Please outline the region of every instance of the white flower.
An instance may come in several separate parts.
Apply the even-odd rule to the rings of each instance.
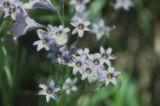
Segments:
[[[133,4],[131,0],[116,0],[116,2],[114,6],[114,10],[115,8],[116,10],[122,7],[127,11],[130,9],[131,6],[132,8]]]
[[[76,10],[79,11],[84,11],[86,7],[85,4],[89,3],[91,1],[89,0],[71,0],[70,3],[71,5],[75,5]]]
[[[109,32],[110,28],[111,27],[105,26],[104,20],[100,19],[102,20],[98,21],[98,24],[93,24],[93,26],[92,33],[93,31],[96,35],[97,40],[99,40],[103,37],[102,36],[106,34],[108,30]]]
[[[49,102],[50,100],[50,98],[52,98],[56,100],[57,98],[56,94],[54,93],[60,90],[60,87],[55,87],[55,82],[52,80],[51,80],[48,86],[47,86],[43,84],[39,84],[39,87],[42,88],[41,92],[40,90],[38,94],[41,95],[45,95],[46,97],[46,101]]]
[[[62,58],[64,55],[65,53],[66,55],[66,51],[68,54],[68,51],[67,51],[65,46],[59,48],[52,46],[51,50],[52,48],[52,53],[48,53],[47,56],[48,58],[52,58],[52,63],[55,64],[58,60],[59,65],[61,63],[62,59]]]
[[[52,38],[55,39],[56,44],[58,45],[62,45],[66,44],[68,40],[67,36],[67,32],[71,31],[70,30],[69,28],[64,28],[63,25],[61,25],[58,27],[54,26],[53,28],[51,25],[48,25],[48,30],[50,33]]]
[[[72,67],[73,67],[73,74],[77,74],[77,72],[83,73],[81,72],[83,71],[86,58],[86,56],[77,56],[74,55],[72,56],[73,58],[72,57],[73,61],[68,65]]]
[[[109,60],[116,59],[116,56],[111,54],[112,52],[112,48],[108,48],[106,51],[103,47],[100,47],[101,59],[102,62],[108,64],[106,65],[111,66],[111,61]]]
[[[72,78],[67,78],[65,81],[65,83],[63,87],[63,88],[66,92],[68,94],[72,91],[76,91],[77,89],[77,88],[74,84],[76,83],[76,79],[74,80],[70,79]]]
[[[84,33],[84,31],[89,31],[90,30],[87,26],[91,25],[90,24],[90,22],[88,21],[83,21],[82,19],[78,19],[78,21],[75,21],[70,24],[76,28],[72,31],[72,34],[74,34],[78,32],[79,37],[83,37]]]
[[[103,68],[103,61],[101,59],[101,54],[100,53],[96,53],[88,56],[89,57],[88,61],[89,59],[93,64],[95,67],[99,67]]]
[[[85,65],[83,72],[81,73],[82,75],[81,80],[83,80],[87,78],[88,78],[88,82],[91,83],[97,80],[98,76],[97,72],[97,68],[95,68],[92,64],[92,62],[89,63],[88,61]]]
[[[80,48],[81,49],[77,49],[76,53],[81,56],[81,55],[85,55],[87,58],[89,54],[89,50],[90,49],[86,48],[84,50]]]
[[[115,71],[114,67],[110,67],[109,66],[108,71],[102,71],[100,76],[99,77],[99,81],[105,81],[105,85],[107,86],[110,84],[108,83],[113,83],[114,85],[118,85],[118,82],[116,78],[115,77],[120,74],[120,71]]]
[[[89,13],[88,11],[77,11],[76,13],[75,11],[74,17],[73,15],[72,21],[77,21],[79,18],[85,20],[89,18],[87,18]]]
[[[40,40],[34,42],[33,45],[36,46],[37,44],[37,51],[39,51],[44,48],[48,51],[49,49],[50,51],[50,45],[54,43],[54,41],[48,33],[49,32],[44,31],[40,29],[38,31],[37,29],[38,38],[39,36]]]

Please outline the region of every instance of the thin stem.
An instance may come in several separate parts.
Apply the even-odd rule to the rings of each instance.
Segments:
[[[61,24],[65,25],[64,24],[62,19],[62,15],[61,17],[60,13],[56,7],[55,6],[56,10],[56,11],[61,22]],[[55,5],[54,4],[56,3],[53,2],[54,7]]]

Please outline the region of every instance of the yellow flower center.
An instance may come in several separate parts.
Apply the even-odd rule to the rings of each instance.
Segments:
[[[64,63],[67,63],[69,61],[66,59],[64,59]]]
[[[76,64],[77,67],[80,67],[81,65],[80,61],[79,63],[78,61]]]
[[[81,4],[81,0],[77,0],[77,3],[80,4]]]
[[[10,8],[10,12],[14,12],[15,10],[15,8]]]
[[[66,85],[67,88],[70,88],[71,86],[68,82]]]
[[[61,57],[61,53],[57,53],[56,55],[57,57]]]
[[[47,91],[48,94],[51,94],[52,92],[51,88],[50,90],[49,88]]]
[[[110,73],[108,75],[107,73],[107,78],[110,79],[114,76]]]
[[[49,42],[47,40],[43,40],[43,44],[47,44]]]
[[[60,36],[62,32],[61,31],[57,31],[56,34],[58,36]]]
[[[108,57],[105,53],[104,55],[103,53],[102,58],[106,59]]]
[[[9,5],[9,3],[8,2],[4,2],[3,6],[7,8]]]
[[[99,63],[99,61],[98,60],[94,60],[93,64],[94,63],[96,65],[100,64]]]
[[[86,73],[91,74],[91,69],[87,68],[89,69],[86,69]]]
[[[79,29],[83,29],[84,27],[84,25],[83,24],[79,24],[78,27]]]
[[[101,26],[98,30],[99,34],[100,33],[104,30],[103,29]]]

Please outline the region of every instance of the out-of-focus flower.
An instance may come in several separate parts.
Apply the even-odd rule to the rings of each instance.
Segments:
[[[87,20],[88,18],[87,19],[89,12],[87,11],[77,11],[76,13],[75,11],[74,17],[73,15],[72,21],[77,21],[78,18],[79,20],[79,18],[83,20]]]
[[[83,73],[81,72],[84,70],[84,66],[86,58],[86,56],[77,56],[73,55],[72,58],[73,62],[72,60],[71,64],[68,65],[72,67],[73,67],[73,74],[77,74],[77,72]]]
[[[27,9],[34,9],[38,8],[47,9],[54,11],[57,9],[53,6],[53,5],[50,0],[29,0],[29,3],[24,4],[24,8]]]
[[[55,82],[52,80],[51,80],[48,86],[47,86],[43,84],[38,84],[40,85],[38,86],[44,90],[39,91],[39,93],[37,94],[41,95],[45,95],[46,97],[46,101],[49,102],[50,100],[50,98],[52,98],[56,100],[57,98],[56,94],[54,93],[60,90],[60,87],[55,87]]]
[[[58,60],[58,63],[60,63],[62,58],[66,51],[65,49],[65,45],[64,47],[56,48],[58,47],[53,47],[51,48],[53,52],[52,53],[48,53],[47,56],[48,58],[52,58],[52,63],[55,64]]]
[[[75,7],[77,11],[85,11],[83,10],[87,7],[84,5],[90,2],[90,0],[71,0],[70,3],[71,5],[75,5]]]
[[[108,48],[106,51],[103,47],[100,47],[101,59],[102,62],[108,64],[106,65],[111,66],[111,61],[109,60],[116,59],[116,56],[111,54],[112,52],[112,48]]]
[[[23,12],[22,14],[19,14],[16,19],[17,20],[17,24],[16,24],[11,28],[11,32],[14,34],[14,38],[15,40],[19,37],[27,33],[28,32],[38,28],[44,27],[44,26],[39,24],[32,19],[28,16],[26,16],[28,15],[24,16]]]
[[[96,35],[97,40],[100,40],[104,34],[108,33],[106,32],[110,30],[110,27],[106,26],[105,27],[104,19],[103,21],[102,19],[98,21],[98,24],[93,24],[93,26],[92,33],[93,31]]]
[[[116,10],[122,7],[127,11],[130,9],[131,6],[132,8],[133,4],[131,0],[116,0],[116,2],[114,6],[114,10],[115,8]]]
[[[48,30],[50,33],[52,38],[55,39],[56,44],[58,45],[62,45],[66,44],[68,40],[67,36],[67,32],[71,31],[70,30],[69,28],[64,28],[63,25],[61,25],[58,27],[54,26],[54,27],[50,25],[48,25]]]
[[[9,17],[7,16],[11,15],[11,17],[14,21],[15,19],[16,21],[17,15],[24,13],[23,4],[20,0],[1,0],[0,3],[0,10],[4,11],[5,13],[4,17]]]
[[[47,34],[49,33],[40,29],[38,29],[37,31],[38,37],[41,39],[39,40],[34,42],[33,45],[36,46],[37,44],[37,51],[39,51],[44,48],[48,51],[49,49],[50,51],[50,45],[54,43],[55,43],[54,38],[53,40],[49,34]]]
[[[77,88],[74,84],[76,83],[76,79],[74,80],[70,79],[72,78],[67,78],[65,81],[65,83],[63,87],[63,88],[66,92],[68,94],[72,91],[76,91],[77,89]]]
[[[67,50],[64,54],[61,60],[61,63],[59,64],[68,65],[71,63],[71,57],[73,56],[69,55],[69,51]]]
[[[108,71],[102,71],[100,76],[99,77],[99,81],[105,81],[105,85],[108,86],[109,83],[113,83],[114,85],[118,85],[118,82],[116,78],[115,77],[120,74],[120,71],[115,71],[114,67],[110,67],[109,66]]]
[[[91,25],[90,24],[90,22],[88,21],[83,21],[82,19],[78,19],[78,20],[71,23],[71,25],[75,27],[75,28],[72,32],[72,34],[74,34],[78,32],[79,37],[83,37],[84,33],[84,31],[90,31],[90,30],[87,26]]]

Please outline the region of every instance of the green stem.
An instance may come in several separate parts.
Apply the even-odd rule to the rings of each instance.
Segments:
[[[8,81],[9,86],[12,86],[12,78],[9,66],[8,60],[7,56],[8,58],[6,49],[3,45],[2,47],[2,50],[5,58],[4,63],[4,64],[3,68],[6,74]]]

